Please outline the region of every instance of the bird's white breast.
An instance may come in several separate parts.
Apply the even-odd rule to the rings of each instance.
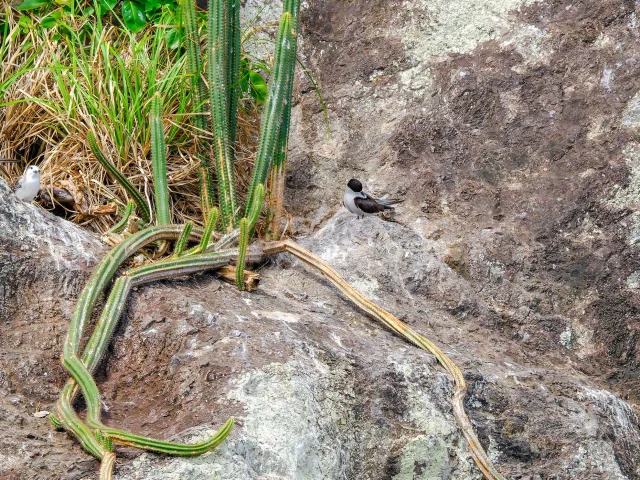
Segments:
[[[40,188],[40,179],[39,175],[28,175],[23,180],[20,187],[15,192],[16,196],[22,200],[27,202],[31,202],[35,197],[38,193]]]
[[[355,198],[367,198],[362,192],[355,192],[351,190],[351,189],[347,187],[344,194],[343,199],[343,204],[350,212],[359,216],[364,215],[364,212],[358,208],[355,204]]]

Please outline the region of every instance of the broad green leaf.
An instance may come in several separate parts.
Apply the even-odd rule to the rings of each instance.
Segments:
[[[20,10],[32,10],[40,8],[44,6],[47,6],[50,2],[50,0],[26,0],[19,5],[18,5],[17,9]]]
[[[172,50],[176,50],[180,46],[181,42],[181,33],[180,29],[173,28],[168,31],[166,35],[165,40],[167,47]]]
[[[260,103],[264,103],[266,99],[267,95],[267,84],[263,77],[258,73],[253,70],[249,70],[248,75],[251,88],[249,92],[254,99]]]
[[[40,22],[40,26],[45,29],[50,29],[57,25],[57,19],[55,18],[51,15],[49,15],[41,20]]]
[[[159,9],[162,5],[162,2],[159,0],[147,0],[144,2],[144,6],[145,12],[150,13],[154,12]]]
[[[121,8],[123,18],[126,26],[130,30],[134,33],[141,31],[146,25],[147,18],[143,9],[139,3],[131,1],[124,1]]]
[[[102,10],[109,10],[114,8],[118,2],[118,0],[100,0],[99,4]]]
[[[114,9],[118,2],[118,0],[100,0],[98,6],[98,14],[99,16],[103,16]]]
[[[34,28],[34,25],[30,17],[26,16],[21,16],[18,21],[18,26],[22,29],[23,33],[29,30]]]

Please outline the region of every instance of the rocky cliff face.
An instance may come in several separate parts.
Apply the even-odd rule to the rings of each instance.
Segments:
[[[520,340],[518,344],[537,358],[544,356],[598,378],[637,404],[639,369],[638,293],[638,174],[639,80],[637,74],[639,28],[635,2],[487,0],[461,2],[438,0],[421,2],[366,2],[315,2],[305,12],[304,55],[322,89],[331,125],[331,140],[326,139],[323,114],[314,93],[302,83],[288,193],[299,231],[313,231],[337,210],[345,178],[360,177],[374,193],[404,197],[406,202],[393,219],[423,237],[435,240],[444,253],[442,257],[494,311],[493,330],[507,338]]]
[[[466,407],[485,448],[506,477],[528,479],[640,479],[638,288],[640,283],[637,243],[640,233],[637,132],[640,126],[639,29],[634,1],[433,0],[352,2],[320,0],[303,8],[302,56],[322,90],[332,133],[327,139],[324,113],[310,84],[301,77],[297,89],[287,194],[295,232],[308,237],[302,242],[336,268],[363,293],[436,342],[460,365],[470,386]],[[451,383],[431,358],[370,322],[318,277],[284,255],[261,267],[262,283],[255,293],[241,293],[210,275],[143,287],[133,295],[100,376],[107,422],[164,438],[198,438],[233,414],[239,420],[230,438],[217,450],[199,458],[179,459],[124,450],[117,479],[441,479],[480,479],[450,412]],[[57,360],[76,295],[104,250],[97,241],[73,226],[19,203],[0,186],[0,284],[3,288],[0,345],[0,478],[93,478],[96,465],[66,434],[51,432],[46,419],[32,417],[37,408],[50,409],[66,377]],[[357,220],[338,209],[345,182],[353,176],[366,182],[369,192],[406,198],[391,217]],[[279,5],[262,13],[265,23]]]

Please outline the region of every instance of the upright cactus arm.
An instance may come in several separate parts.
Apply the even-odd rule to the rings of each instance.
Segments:
[[[182,255],[189,239],[190,234],[193,227],[193,223],[188,221],[185,225],[183,230],[178,240],[175,245],[174,255],[178,257]]]
[[[187,56],[187,62],[189,73],[192,78],[193,95],[195,102],[194,106],[198,112],[202,111],[202,106],[205,100],[205,94],[206,90],[202,76],[202,62],[200,54],[200,46],[194,0],[182,0],[181,7],[182,19],[184,23],[185,33],[184,37]],[[196,124],[200,123],[199,127],[206,130],[206,118],[200,115],[196,117]]]
[[[240,89],[239,87],[240,71],[241,41],[240,14],[240,0],[227,0],[228,3],[227,8],[228,15],[227,22],[228,36],[227,34],[228,55],[227,68],[228,110],[228,122],[229,136],[230,154],[233,159],[234,153],[234,147],[236,139],[237,121],[237,112]]]
[[[260,137],[255,166],[245,206],[245,217],[253,207],[257,185],[261,183],[264,184],[276,149],[284,107],[287,100],[287,83],[292,76],[295,64],[295,51],[292,56],[293,39],[298,34],[293,28],[292,12],[286,11],[282,14],[276,41],[274,65],[269,83],[268,96],[262,116]]]
[[[207,121],[205,116],[200,114],[204,112],[204,104],[206,97],[206,91],[202,74],[202,62],[200,54],[200,46],[194,0],[182,0],[181,10],[185,29],[185,42],[187,53],[188,72],[192,79],[191,85],[193,94],[193,107],[195,112],[194,123],[199,132],[207,131]],[[198,170],[200,185],[201,204],[203,212],[208,213],[214,204],[212,173],[206,146],[208,142],[199,134],[196,138],[197,156],[200,164]]]
[[[198,253],[205,252],[208,246],[214,229],[218,219],[219,214],[219,210],[215,207],[208,215],[203,235],[199,246]]]
[[[259,219],[262,209],[264,199],[265,195],[265,191],[264,184],[259,184],[255,191],[255,199],[254,203],[248,214],[249,225],[250,231],[253,231]]]
[[[294,76],[292,73],[288,78],[285,95],[286,102],[283,109],[281,125],[274,154],[273,163],[269,180],[268,234],[268,238],[276,240],[280,237],[280,226],[283,209],[283,204],[285,177],[285,169],[287,156],[289,131],[290,129]],[[298,19],[299,13],[299,0],[287,0],[284,5],[284,10],[292,13],[292,29],[297,32],[299,23]],[[294,67],[296,62],[297,42],[297,35],[293,35],[291,42],[291,49],[290,53],[293,57]]]
[[[265,193],[263,184],[259,184],[256,190],[256,194],[254,203],[254,207],[249,213],[248,217],[243,217],[240,222],[239,233],[238,258],[236,269],[236,284],[239,290],[245,290],[245,285],[244,274],[246,253],[249,242],[262,210],[262,204],[264,199]]]
[[[218,187],[218,199],[224,228],[228,230],[236,226],[237,206],[235,176],[232,157],[230,155],[229,129],[228,124],[229,109],[228,104],[227,66],[228,52],[225,42],[226,33],[228,33],[226,3],[230,0],[209,0],[208,34],[208,72],[210,104],[214,142],[214,150]]]
[[[169,194],[167,182],[167,159],[163,125],[161,116],[162,114],[162,102],[158,93],[152,101],[151,116],[150,114],[151,132],[152,168],[153,172],[156,214],[156,221],[158,225],[167,225],[171,223],[171,216],[169,202]]]
[[[286,159],[289,132],[291,116],[293,87],[294,83],[294,71],[297,58],[297,34],[291,35],[291,46],[289,51],[291,66],[292,70],[287,77],[287,81],[285,95],[285,104],[283,108],[281,126],[278,138],[274,157],[273,166],[275,168],[281,167],[284,163]],[[299,28],[299,16],[300,0],[287,0],[284,4],[284,10],[291,13],[292,17],[292,30],[297,33]]]
[[[125,228],[128,223],[129,219],[133,212],[135,208],[135,203],[133,200],[129,200],[126,206],[123,211],[122,217],[112,228],[108,230],[107,234],[114,234],[119,232]]]
[[[238,254],[236,273],[236,284],[239,290],[243,291],[245,289],[244,274],[246,252],[249,240],[249,232],[248,221],[246,217],[243,217],[240,221],[239,228],[240,232]]]

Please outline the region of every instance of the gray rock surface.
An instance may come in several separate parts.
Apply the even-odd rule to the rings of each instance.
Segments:
[[[637,3],[627,0],[523,0],[345,1],[321,0],[303,5],[301,55],[321,88],[332,132],[327,138],[324,112],[308,80],[298,74],[286,198],[296,234],[365,294],[442,346],[461,367],[470,385],[466,408],[485,448],[508,479],[640,479],[640,432],[637,419],[640,387],[639,273],[638,244],[640,229],[637,138],[640,46]],[[479,478],[450,414],[451,383],[432,359],[366,319],[315,274],[285,255],[260,269],[263,279],[258,292],[240,293],[212,275],[142,287],[133,296],[99,376],[107,422],[150,435],[187,439],[203,436],[233,414],[239,420],[230,438],[216,451],[193,459],[175,459],[120,448],[117,478],[390,479]],[[58,360],[75,297],[104,248],[77,228],[12,199],[0,181],[0,274],[2,321],[0,345],[0,478],[49,479],[95,478],[96,463],[66,434],[52,432],[46,419],[32,417],[37,408],[50,409],[66,377]],[[390,218],[357,221],[338,208],[345,182],[353,176],[364,181],[371,193],[406,198]],[[277,17],[278,1],[262,13],[265,24]]]
[[[80,228],[16,198],[2,179],[0,179],[0,478],[9,479],[80,478],[74,473],[94,471],[95,463],[71,440],[54,434],[46,418],[37,418],[32,415],[40,409],[44,410],[51,407],[67,377],[59,361],[62,345],[77,297],[93,268],[106,250],[96,238]]]
[[[259,478],[480,479],[450,411],[451,382],[431,356],[412,347],[363,316],[319,276],[284,254],[261,268],[262,281],[256,293],[242,293],[211,275],[141,287],[133,295],[99,378],[107,423],[162,438],[200,439],[232,414],[238,422],[229,439],[217,450],[196,458],[172,458],[120,448],[116,479],[255,479]],[[373,217],[359,221],[342,210],[304,244],[338,269],[359,290],[443,346],[464,371],[470,386],[467,409],[483,443],[501,470],[513,478],[629,478],[640,447],[638,420],[629,405],[572,370],[557,367],[543,357],[530,363],[515,340],[507,342],[482,324],[490,310],[462,278],[443,261],[437,244],[396,223]],[[96,465],[66,434],[51,431],[47,420],[32,417],[37,408],[51,409],[64,379],[56,357],[63,341],[70,305],[57,312],[55,325],[38,311],[19,310],[3,319],[14,343],[2,345],[2,408],[3,478],[94,478]],[[14,237],[31,246],[34,273],[53,265],[73,243],[82,240],[86,251],[102,252],[100,245],[75,227],[7,196],[5,192],[3,245]],[[96,258],[66,253],[59,270],[73,272],[80,282]],[[43,286],[27,281],[22,290],[26,299]],[[46,279],[47,283],[60,288],[66,275]],[[462,316],[455,313],[458,307],[473,305],[473,313]],[[26,317],[38,336],[23,333]]]

